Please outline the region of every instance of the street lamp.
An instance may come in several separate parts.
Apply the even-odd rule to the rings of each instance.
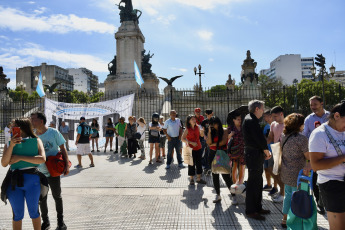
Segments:
[[[18,86],[16,87],[20,88],[21,92],[20,90],[21,93],[20,96],[22,107],[22,116],[24,116],[24,109],[23,94],[24,90],[25,92],[26,87],[26,83],[25,83],[22,81],[16,85]]]
[[[202,74],[206,74],[204,73],[202,73],[201,70],[201,66],[199,63],[198,68],[199,72],[197,72],[197,67],[194,67],[194,72],[196,76],[198,73],[199,77],[199,90],[202,91],[202,89],[201,78]]]
[[[325,61],[325,57],[321,54],[317,54],[317,57],[315,57],[316,62],[315,63],[316,65],[320,67],[318,76],[317,74],[316,76],[316,69],[314,66],[310,68],[311,72],[315,79],[320,79],[321,77],[322,83],[322,94],[324,106],[326,105],[325,97],[324,82],[324,77],[331,78],[334,76],[335,72],[335,68],[333,65],[329,68],[330,74],[326,71],[326,67],[325,66],[326,62]]]

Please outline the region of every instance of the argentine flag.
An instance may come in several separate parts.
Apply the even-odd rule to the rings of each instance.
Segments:
[[[40,97],[41,97],[45,96],[44,89],[43,85],[42,80],[41,72],[40,71],[39,78],[37,86],[36,91]]]
[[[145,82],[144,81],[142,77],[138,67],[134,59],[134,64],[135,78],[137,83],[138,83],[141,89],[141,85]]]

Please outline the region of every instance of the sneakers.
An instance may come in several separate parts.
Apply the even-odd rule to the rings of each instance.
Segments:
[[[84,168],[83,167],[83,166],[79,164],[74,167],[78,169]]]
[[[283,196],[279,194],[279,195],[272,199],[273,202],[275,203],[279,203],[283,202],[284,198],[284,196]]]
[[[92,167],[95,167],[95,165],[93,163],[88,166]]]
[[[221,201],[221,196],[217,194],[214,200],[213,199],[213,203],[217,203]]]
[[[43,222],[41,226],[41,230],[49,230],[50,228],[50,222],[49,221],[47,222]]]
[[[67,230],[67,226],[65,225],[64,221],[58,221],[58,228],[57,226],[56,230]]]
[[[116,154],[118,153],[118,150],[117,150],[113,153]]]
[[[166,165],[165,169],[170,169],[170,165]]]
[[[278,192],[278,189],[274,187],[273,187],[269,193],[268,195],[271,196]]]
[[[263,187],[263,191],[271,191],[272,187],[272,186],[273,185],[269,186],[267,184]]]
[[[237,196],[235,195],[236,196],[232,196],[232,205],[238,205]]]
[[[180,168],[184,168],[186,167],[182,164],[184,163],[182,163],[177,166]]]

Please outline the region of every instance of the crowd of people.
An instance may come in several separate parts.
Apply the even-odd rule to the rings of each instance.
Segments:
[[[301,169],[307,177],[313,169],[313,191],[317,205],[317,211],[321,214],[327,213],[330,229],[342,229],[345,225],[345,154],[345,102],[339,103],[329,112],[324,109],[322,98],[314,96],[309,100],[312,113],[306,117],[299,113],[285,114],[282,107],[276,106],[269,110],[265,110],[264,102],[257,100],[250,101],[248,105],[248,113],[244,114],[237,110],[230,112],[227,118],[227,124],[223,124],[218,116],[210,109],[205,110],[206,119],[199,108],[195,108],[194,113],[188,116],[185,121],[180,120],[175,110],[170,111],[170,118],[164,121],[164,117],[154,112],[151,122],[147,123],[143,117],[137,119],[133,115],[127,118],[121,117],[115,125],[110,117],[104,127],[106,140],[104,149],[106,153],[108,145],[111,152],[130,158],[137,157],[144,161],[148,155],[148,164],[162,164],[164,159],[166,163],[165,169],[169,170],[176,156],[178,168],[184,168],[182,153],[182,142],[191,149],[192,164],[188,164],[189,185],[207,184],[205,177],[212,175],[213,184],[216,194],[214,203],[221,202],[220,187],[220,175],[211,169],[219,150],[225,151],[232,166],[231,170],[221,175],[231,194],[232,205],[238,205],[238,196],[245,195],[246,217],[265,221],[265,216],[272,212],[262,207],[262,195],[265,190],[272,198],[272,202],[283,202],[281,227],[287,227],[287,219],[291,205],[292,194],[298,190],[297,179]],[[60,175],[54,176],[47,163],[48,157],[60,155],[65,165],[60,174],[69,175],[68,142],[69,127],[63,121],[59,129],[46,126],[47,119],[42,112],[31,113],[31,119],[25,118],[14,119],[7,127],[7,132],[13,135],[7,137],[1,164],[5,167],[11,165],[8,173],[1,188],[1,199],[10,202],[13,212],[13,229],[20,229],[24,213],[24,197],[35,229],[50,229],[48,213],[47,198],[37,181],[51,188],[57,211],[58,229],[67,229],[63,219],[63,204],[61,194]],[[78,168],[82,168],[82,155],[89,155],[90,167],[95,167],[92,152],[100,152],[98,143],[100,128],[97,119],[93,119],[90,125],[85,122],[85,117],[81,117],[76,139]],[[271,144],[280,143],[281,153],[281,166],[277,172],[274,167],[279,159],[272,157]],[[146,156],[144,144],[148,133],[149,152]],[[263,185],[263,171],[268,184]],[[25,152],[19,145],[29,146]],[[248,171],[248,178],[245,182],[246,167]],[[14,130],[19,127],[19,134]]]

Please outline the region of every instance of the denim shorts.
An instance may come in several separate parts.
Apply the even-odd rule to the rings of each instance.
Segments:
[[[274,164],[274,161],[272,156],[270,159],[264,161],[264,169],[271,168],[273,168]]]
[[[114,137],[114,134],[109,134],[107,133],[106,132],[105,137]]]
[[[160,137],[158,136],[159,137],[155,137],[151,135],[149,135],[149,141],[147,142],[152,143],[160,143]]]

